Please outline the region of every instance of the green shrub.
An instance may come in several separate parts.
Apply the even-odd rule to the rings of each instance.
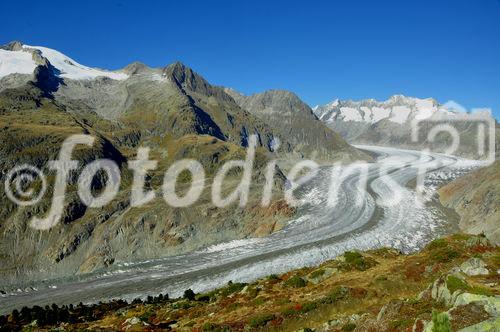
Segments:
[[[325,270],[324,269],[320,269],[318,270],[317,270],[311,273],[310,277],[314,279],[319,278],[325,274]]]
[[[251,286],[247,289],[247,296],[251,298],[256,298],[258,295],[260,291],[258,288]]]
[[[450,332],[451,330],[451,325],[450,323],[448,314],[446,312],[440,313],[436,312],[438,311],[433,311],[432,314],[432,318],[433,326],[432,331],[435,332]]]
[[[197,296],[196,297],[196,301],[205,302],[210,302],[211,298],[209,295],[199,295]]]
[[[352,251],[348,251],[344,253],[345,263],[340,265],[346,269],[349,269],[354,268],[361,271],[364,271],[370,268],[375,265],[376,262],[370,259],[368,259],[363,256],[358,252]]]
[[[294,276],[285,281],[284,285],[288,287],[298,288],[305,287],[306,285],[306,281],[302,278],[298,276]]]
[[[492,257],[493,263],[494,265],[500,267],[500,255],[495,255]]]
[[[283,297],[275,299],[275,303],[278,305],[282,305],[287,304],[291,302],[289,298]]]
[[[468,239],[466,243],[466,246],[470,248],[478,246],[487,247],[488,247],[491,245],[487,238],[485,237],[482,234],[480,235],[473,236]]]
[[[484,287],[478,286],[473,286],[470,290],[470,292],[475,294],[489,296],[493,296],[495,295],[493,291]]]
[[[454,234],[452,235],[452,239],[455,241],[467,241],[471,236],[466,234],[458,233],[459,234]]]
[[[204,323],[201,328],[203,332],[204,331],[223,332],[229,332],[231,331],[230,328],[226,327],[227,326],[222,326],[207,322],[208,323]]]
[[[238,308],[239,307],[241,307],[241,304],[236,302],[230,304],[226,307],[226,311],[232,311]]]
[[[351,264],[363,258],[363,257],[359,252],[353,251],[347,251],[346,253],[345,251],[344,257],[346,262]]]
[[[188,309],[192,307],[193,305],[187,301],[180,301],[173,303],[172,306],[173,309]]]
[[[409,327],[413,325],[413,320],[411,319],[398,319],[390,322],[389,327],[390,325],[391,330],[401,330],[407,327]]]
[[[202,325],[202,330],[205,331],[213,331],[217,328],[216,327],[214,324],[207,322]]]
[[[257,306],[264,304],[266,302],[265,298],[261,297],[258,297],[254,299],[253,304]]]
[[[454,259],[460,257],[460,253],[451,248],[448,244],[445,239],[435,239],[428,244],[426,248],[430,250],[430,257],[434,262],[438,262],[443,263],[449,262]]]
[[[347,332],[352,331],[356,328],[356,324],[352,323],[348,323],[344,325],[341,330]]]
[[[213,302],[217,300],[218,292],[218,290],[212,290],[212,291],[202,294],[199,295],[195,298],[199,301],[205,302],[207,296],[209,299],[208,303],[209,302]]]
[[[431,252],[430,257],[433,261],[438,262],[444,263],[449,262],[456,258],[460,257],[460,253],[450,248],[440,248]]]
[[[313,310],[317,308],[317,304],[313,302],[308,302],[303,304],[301,310],[300,308],[300,313],[306,313]]]
[[[311,311],[316,309],[317,307],[317,303],[315,302],[307,302],[303,304],[298,304],[286,306],[281,312],[284,316],[293,316],[297,314],[304,314]]]
[[[276,317],[272,314],[266,314],[268,315],[263,315],[257,316],[251,319],[249,323],[250,326],[254,328],[261,327],[265,326],[268,322],[273,320]]]
[[[145,322],[149,322],[149,320],[153,315],[154,317],[155,313],[151,311],[147,311],[145,312],[141,315],[139,317],[140,320]]]
[[[432,241],[427,245],[427,249],[432,250],[438,249],[441,248],[447,247],[448,245],[445,239],[436,239]]]
[[[285,316],[292,316],[296,314],[297,312],[294,307],[295,306],[288,306],[282,310],[281,313]]]
[[[469,285],[464,281],[457,277],[452,275],[448,276],[447,281],[446,280],[447,287],[452,295],[455,291],[460,290],[466,291],[470,289]]]
[[[336,302],[341,299],[345,298],[348,295],[349,289],[343,286],[337,286],[334,290],[329,293],[326,297],[321,300],[322,303],[327,304],[332,304]]]
[[[188,289],[184,291],[183,298],[191,301],[196,299],[195,298],[196,294],[190,289]]]
[[[231,281],[229,281],[227,286],[221,290],[220,294],[223,296],[227,296],[234,293],[239,292],[248,284],[244,283],[234,283]]]
[[[421,303],[421,300],[417,298],[408,298],[406,301],[408,304],[413,305],[420,303]]]

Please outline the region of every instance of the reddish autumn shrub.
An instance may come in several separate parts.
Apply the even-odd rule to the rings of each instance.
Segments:
[[[408,265],[405,270],[405,276],[406,278],[414,281],[418,281],[422,279],[423,273],[425,272],[425,268],[424,264],[420,264],[414,263]]]

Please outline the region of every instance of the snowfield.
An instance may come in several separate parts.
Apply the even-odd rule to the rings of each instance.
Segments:
[[[31,54],[27,52],[19,51],[9,51],[0,49],[0,79],[8,75],[16,73],[23,74],[32,74],[37,66],[33,59]]]
[[[117,80],[123,80],[128,78],[128,74],[117,72],[113,72],[91,68],[80,64],[74,60],[55,50],[45,47],[24,45],[23,48],[32,48],[41,51],[42,55],[47,58],[52,65],[60,71],[60,77],[77,80],[88,79],[93,79],[99,77],[106,77]]]
[[[130,76],[122,72],[113,72],[89,67],[82,65],[65,55],[55,50],[46,47],[23,45],[23,50],[19,51],[11,51],[0,49],[0,78],[16,73],[21,74],[33,74],[37,65],[28,49],[35,49],[40,51],[43,57],[47,58],[54,68],[58,70],[58,76],[64,78],[75,80],[81,80],[94,79],[98,77],[107,77],[116,80],[124,80]]]

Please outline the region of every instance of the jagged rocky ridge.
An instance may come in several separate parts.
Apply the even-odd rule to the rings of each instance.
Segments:
[[[310,107],[298,98],[298,96],[291,92],[283,90],[270,90],[248,96],[242,94],[233,89],[227,88],[225,91],[232,96],[239,106],[248,111],[252,114],[268,123],[271,127],[276,128],[292,141],[292,145],[300,147],[302,151],[308,155],[314,154],[315,159],[332,159],[331,150],[339,150],[344,152],[346,158],[352,158],[352,153],[349,145],[336,133],[323,124],[315,115]],[[363,158],[360,154],[358,158]]]

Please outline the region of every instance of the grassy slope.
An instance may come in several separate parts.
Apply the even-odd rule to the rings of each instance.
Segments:
[[[479,257],[488,265],[489,275],[468,277],[463,281],[448,279],[448,288],[491,296],[500,294],[498,270],[500,266],[500,248],[491,246],[483,238],[458,234],[445,239],[435,240],[419,253],[411,255],[402,255],[391,249],[382,249],[361,253],[348,252],[335,260],[326,262],[320,266],[300,269],[278,276],[272,276],[247,284],[232,283],[223,288],[204,294],[197,294],[193,298],[168,300],[161,298],[151,298],[147,301],[130,304],[116,302],[88,307],[72,308],[73,322],[63,326],[67,329],[115,330],[126,328],[133,330],[150,330],[171,328],[182,331],[263,329],[268,330],[291,331],[307,327],[327,331],[411,331],[412,325],[422,328],[423,322],[432,320],[432,311],[445,312],[451,307],[426,295],[419,299],[419,294],[440,276],[472,257]],[[453,330],[472,325],[490,318],[476,303],[451,309],[451,326]],[[14,318],[12,314],[8,319],[13,322]]]

